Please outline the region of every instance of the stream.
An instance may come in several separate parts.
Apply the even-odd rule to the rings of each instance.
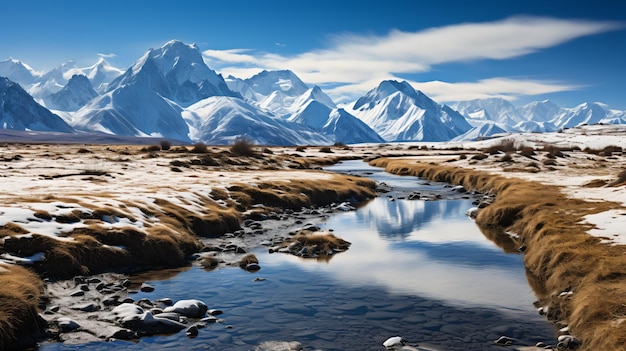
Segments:
[[[362,174],[387,185],[393,190],[352,211],[331,215],[319,225],[353,244],[348,251],[334,255],[328,262],[301,258],[281,253],[269,253],[264,246],[251,251],[258,257],[261,269],[253,274],[232,266],[208,272],[195,265],[178,271],[166,278],[147,281],[156,289],[152,292],[138,292],[134,298],[200,299],[211,308],[223,310],[223,323],[210,324],[194,338],[187,338],[183,331],[174,335],[146,337],[137,342],[117,341],[82,344],[52,343],[41,346],[40,350],[111,350],[121,348],[127,350],[254,350],[263,342],[274,341],[298,342],[307,350],[386,350],[381,344],[389,337],[400,335],[418,350],[456,351],[487,350],[503,350],[493,342],[501,336],[512,338],[514,346],[533,346],[538,342],[555,343],[555,330],[533,307],[534,296],[526,278],[521,254],[508,254],[485,237],[474,223],[464,213],[473,206],[471,194],[430,201],[433,194],[451,193],[450,187],[439,183],[428,183],[417,178],[391,175],[360,161],[348,161],[325,169],[332,171]],[[408,200],[406,194],[422,194],[420,199]]]

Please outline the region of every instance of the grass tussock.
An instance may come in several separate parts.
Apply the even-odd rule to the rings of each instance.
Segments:
[[[239,215],[232,209],[224,209],[215,204],[212,204],[210,200],[205,201],[206,205],[206,209],[204,214],[199,214],[164,199],[156,199],[155,203],[161,211],[157,215],[162,223],[166,224],[173,230],[182,230],[189,234],[204,237],[215,237],[241,229],[239,221]]]
[[[17,266],[0,264],[0,350],[5,350],[16,346],[20,347],[33,346],[31,345],[20,345],[20,341],[25,341],[34,333],[43,333],[45,322],[39,317],[37,308],[43,284],[39,277],[27,269]]]
[[[289,238],[280,245],[278,252],[283,252],[298,256],[305,258],[313,258],[324,261],[327,261],[337,253],[346,251],[350,248],[351,243],[330,233],[314,232],[304,230],[293,237]]]
[[[526,246],[524,260],[530,283],[539,299],[540,306],[549,306],[548,318],[553,321],[565,321],[573,335],[582,340],[581,350],[626,350],[626,257],[623,246],[600,245],[599,239],[586,233],[592,227],[584,222],[584,216],[620,207],[617,203],[603,202],[590,202],[566,197],[557,187],[495,175],[469,169],[431,164],[419,164],[401,160],[379,159],[371,162],[374,166],[384,167],[388,172],[413,175],[427,179],[461,185],[468,189],[496,195],[496,201],[479,212],[476,222],[483,231],[491,234],[495,231],[515,233],[518,243]],[[570,291],[574,294],[561,294]]]
[[[614,187],[622,186],[626,185],[626,169],[623,169],[623,170],[619,172],[616,179],[607,185]]]
[[[229,187],[230,196],[238,202],[240,211],[250,210],[254,205],[261,204],[267,207],[298,210],[304,207],[317,207],[339,202],[349,201],[357,203],[375,197],[375,182],[364,178],[342,175],[333,175],[329,178],[322,181],[318,180],[302,179],[296,180],[260,183],[255,186],[247,184],[239,184]]]
[[[237,156],[241,156],[250,157],[256,155],[252,141],[246,138],[237,138],[234,142],[230,149],[231,153]]]

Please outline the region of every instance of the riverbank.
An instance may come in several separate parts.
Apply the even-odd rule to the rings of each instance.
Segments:
[[[339,206],[345,201],[354,205],[375,196],[375,183],[366,179],[320,171],[319,162],[336,162],[332,157],[324,158],[287,148],[249,150],[245,155],[224,147],[175,147],[164,150],[160,147],[88,145],[5,144],[1,148],[0,235],[0,349],[21,348],[46,334],[45,323],[38,313],[48,307],[50,289],[43,290],[44,282],[108,272],[128,273],[183,266],[210,253],[244,253],[248,244],[258,245],[270,228],[249,225],[269,218],[292,224],[307,216],[303,209]],[[44,316],[49,324],[59,324],[54,312]],[[232,264],[238,257],[223,255],[222,264]]]
[[[571,145],[533,145],[507,139],[492,142],[480,149],[464,150],[456,155],[421,156],[404,158],[383,158],[374,160],[370,163],[392,173],[417,176],[426,179],[460,185],[467,189],[495,195],[495,202],[477,211],[476,222],[487,236],[509,236],[523,252],[529,282],[538,297],[537,307],[565,336],[561,338],[564,343],[580,341],[581,350],[626,350],[626,287],[624,233],[622,228],[626,221],[624,175],[626,162],[620,147],[606,145],[599,149],[582,150]]]

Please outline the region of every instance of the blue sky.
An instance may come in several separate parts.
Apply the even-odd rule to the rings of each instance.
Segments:
[[[21,60],[37,70],[48,70],[68,60],[74,60],[81,66],[92,65],[102,53],[113,66],[126,69],[149,48],[159,47],[172,38],[197,44],[204,53],[209,66],[225,76],[231,74],[245,79],[263,69],[291,69],[309,85],[319,85],[337,101],[348,101],[374,87],[383,79],[406,80],[439,102],[445,102],[494,96],[507,98],[517,105],[535,100],[550,99],[561,106],[570,107],[586,101],[601,101],[618,110],[626,107],[626,0],[564,1],[534,0],[450,1],[387,0],[383,1],[324,0],[308,1],[267,0],[213,1],[114,0],[102,1],[47,1],[21,0],[2,3],[3,33],[0,37],[0,59],[11,57]]]

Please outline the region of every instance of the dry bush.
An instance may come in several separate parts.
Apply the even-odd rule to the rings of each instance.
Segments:
[[[328,146],[324,146],[319,149],[319,152],[326,153],[333,153],[332,149]]]
[[[506,152],[497,162],[513,162],[513,158],[511,153],[510,152]]]
[[[548,144],[547,144],[543,146],[542,151],[547,153],[546,157],[550,158],[563,157],[564,157],[564,155],[561,148],[558,147],[554,145]]]
[[[197,142],[199,143],[195,143],[190,151],[192,153],[208,153],[208,149],[207,145],[201,142]]]
[[[489,157],[489,155],[484,153],[479,153],[481,154],[476,154],[471,157],[472,160],[481,160],[485,159]]]
[[[520,155],[526,157],[533,158],[531,157],[536,155],[536,154],[533,147],[525,146],[520,149]]]
[[[282,243],[277,251],[281,252],[285,252],[305,258],[314,258],[320,260],[327,261],[336,253],[345,251],[349,249],[351,243],[332,234],[328,233],[311,232],[307,230],[303,230],[293,237],[289,238]]]
[[[167,140],[163,140],[160,142],[160,146],[161,150],[166,151],[170,150],[172,145],[171,141]]]
[[[498,142],[498,143],[486,148],[483,150],[484,152],[492,155],[501,152],[515,152],[517,149],[515,145],[515,141],[512,139],[503,139]]]
[[[144,151],[149,152],[156,152],[162,150],[161,146],[159,145],[151,145],[144,148]]]
[[[245,156],[247,157],[254,156],[256,153],[254,149],[252,141],[246,138],[237,138],[234,142],[230,149],[231,153],[237,156]]]
[[[16,349],[20,349],[34,346],[33,334],[44,334],[45,323],[38,314],[39,297],[43,287],[43,283],[37,276],[27,269],[17,266],[0,264],[0,350]]]
[[[547,166],[553,166],[557,165],[557,163],[555,159],[549,158],[547,158],[543,160],[542,163]]]
[[[79,148],[77,151],[78,154],[91,154],[94,152],[90,150],[85,148]]]
[[[306,151],[306,147],[302,146],[298,146],[297,148],[296,146],[296,151],[299,152],[304,152]]]

